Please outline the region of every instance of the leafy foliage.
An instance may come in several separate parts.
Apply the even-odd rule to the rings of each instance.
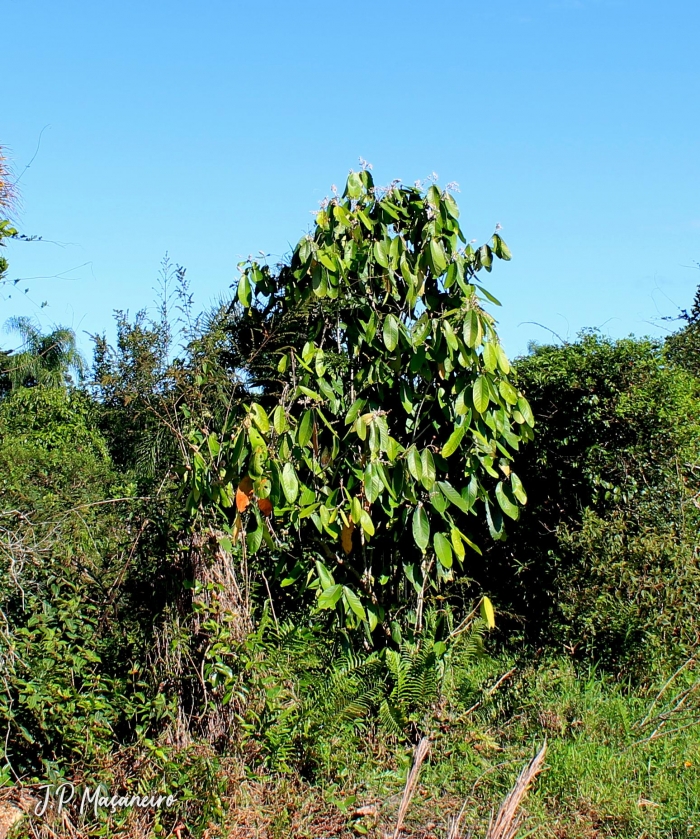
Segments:
[[[665,643],[668,656],[682,654],[673,642],[693,637],[695,619],[691,617],[699,590],[692,573],[697,524],[697,466],[700,454],[700,429],[697,418],[697,382],[682,370],[668,363],[660,346],[646,340],[608,340],[587,332],[575,345],[539,347],[516,364],[519,382],[531,401],[540,428],[535,443],[516,457],[515,467],[528,488],[529,509],[514,528],[508,544],[490,551],[480,581],[494,592],[501,606],[523,616],[530,638],[554,638],[573,649],[622,663],[627,657],[637,660]],[[669,632],[668,623],[679,626],[689,616],[688,632]]]
[[[700,378],[700,285],[697,290],[690,310],[682,310],[677,319],[683,321],[685,325],[666,339],[665,348],[667,357],[676,364],[691,372],[696,378]]]
[[[533,417],[525,397],[509,382],[510,366],[484,302],[498,303],[475,279],[480,268],[490,272],[494,258],[511,258],[500,235],[476,250],[465,244],[454,197],[432,185],[426,193],[395,183],[386,191],[375,190],[369,171],[350,174],[343,198],[335,198],[318,213],[314,231],[299,242],[288,264],[273,269],[257,262],[243,264],[236,295],[243,309],[236,322],[234,347],[240,347],[247,334],[253,343],[248,358],[265,354],[267,364],[249,369],[250,385],[259,395],[242,417],[232,412],[223,426],[193,429],[185,477],[192,514],[215,510],[231,527],[231,537],[252,554],[260,548],[283,557],[276,570],[282,586],[298,581],[316,590],[319,609],[335,609],[344,625],[389,636],[394,608],[417,596],[413,620],[419,628],[426,591],[453,577],[453,563],[479,547],[471,540],[472,517],[483,517],[494,539],[505,537],[504,515],[515,520],[527,496],[511,465],[513,451],[532,437]],[[276,535],[272,515],[285,523],[286,545]],[[297,331],[302,320],[306,324],[302,344]],[[276,361],[276,380],[271,374],[270,359]]]
[[[85,373],[85,364],[76,346],[75,336],[71,329],[59,327],[47,334],[42,334],[41,330],[27,317],[15,317],[7,322],[7,330],[18,333],[22,341],[21,350],[4,353],[0,358],[0,392],[19,388],[39,385],[58,387],[72,383],[71,370],[80,381]]]

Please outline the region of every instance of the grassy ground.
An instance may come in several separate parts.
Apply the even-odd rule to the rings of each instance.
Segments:
[[[569,660],[559,660],[521,669],[506,658],[480,662],[459,690],[482,705],[470,712],[436,708],[437,719],[442,715],[406,821],[406,836],[444,837],[450,820],[464,806],[463,835],[485,836],[490,815],[510,789],[519,772],[546,738],[549,744],[545,768],[525,803],[527,818],[520,834],[557,839],[587,839],[609,837],[683,839],[700,836],[700,714],[693,690],[674,713],[683,690],[693,686],[692,673],[681,672],[655,702],[663,683],[636,690],[595,672],[577,672]],[[325,781],[313,783],[294,777],[242,779],[232,796],[225,835],[232,837],[344,837],[363,835],[379,837],[392,830],[412,755],[410,748],[389,747],[365,731],[349,742],[348,738],[325,744],[315,776]],[[515,671],[489,696],[489,687],[515,666]]]
[[[479,660],[448,683],[442,703],[432,709],[432,743],[406,818],[404,839],[445,839],[452,819],[463,809],[461,837],[486,837],[489,819],[513,785],[520,771],[546,739],[548,746],[545,767],[524,803],[525,820],[517,836],[550,839],[589,839],[607,837],[627,839],[693,839],[700,836],[700,689],[691,663],[668,684],[661,678],[651,685],[631,687],[591,669],[578,670],[565,658],[522,665],[506,656]],[[219,789],[226,814],[223,824],[206,830],[203,837],[235,839],[345,838],[363,836],[379,839],[392,835],[414,748],[390,742],[368,729],[317,740],[304,777],[292,773],[276,775],[252,774],[241,757],[223,760],[218,771]],[[123,818],[97,824],[38,826],[25,820],[14,835],[25,837],[61,836],[170,837],[189,837],[188,818],[160,826],[125,814]],[[192,795],[205,798],[212,782],[204,780],[205,755],[190,757],[189,769],[182,768],[184,785],[201,776],[201,786]]]

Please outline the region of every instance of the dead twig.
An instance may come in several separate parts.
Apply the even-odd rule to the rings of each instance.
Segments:
[[[499,808],[495,821],[491,822],[485,839],[514,839],[522,821],[522,815],[518,812],[521,804],[531,784],[535,778],[542,770],[547,748],[546,739],[540,750],[532,760],[521,772],[514,786]]]
[[[413,764],[410,772],[407,778],[397,817],[397,824],[393,835],[393,839],[398,839],[402,830],[404,820],[417,785],[421,767],[423,762],[428,754],[430,749],[430,741],[427,737],[423,737],[418,744],[414,752]]]

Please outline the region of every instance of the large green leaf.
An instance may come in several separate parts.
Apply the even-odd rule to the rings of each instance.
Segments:
[[[263,434],[268,434],[270,427],[270,423],[269,418],[262,406],[256,403],[252,403],[250,407],[253,420]]]
[[[458,206],[454,198],[448,193],[446,193],[443,199],[443,201],[447,210],[450,215],[455,220],[459,218],[459,211]]]
[[[366,403],[366,400],[362,399],[356,399],[348,411],[345,420],[345,425],[349,425],[353,423],[359,415]]]
[[[453,329],[451,325],[448,321],[443,321],[442,326],[442,330],[446,341],[448,345],[453,351],[457,351],[459,347],[458,341]]]
[[[518,395],[516,390],[510,383],[503,379],[499,383],[499,391],[504,400],[510,405],[514,405],[517,404]]]
[[[388,268],[389,266],[389,258],[385,242],[381,241],[374,244],[374,255],[377,262],[383,267]]]
[[[519,397],[517,403],[518,408],[520,412],[524,418],[526,423],[532,427],[535,423],[534,417],[532,411],[528,402],[524,397]]]
[[[499,482],[496,486],[495,495],[500,507],[506,515],[515,520],[519,515],[519,509],[508,496],[508,492],[504,487],[503,482]]]
[[[300,446],[305,447],[311,439],[313,431],[313,413],[311,409],[309,409],[303,414],[297,434],[297,441]]]
[[[335,608],[343,593],[343,586],[340,584],[336,584],[324,590],[319,596],[317,604],[320,609],[330,609]]]
[[[288,502],[292,504],[296,501],[299,489],[297,476],[293,465],[289,462],[286,462],[282,470],[281,479],[283,492]]]
[[[436,533],[433,539],[433,543],[436,555],[441,564],[448,569],[452,567],[453,561],[452,550],[448,538],[442,533]]]
[[[473,388],[473,401],[475,409],[480,413],[483,413],[487,408],[489,404],[489,396],[487,380],[484,376],[479,376],[474,383]]]
[[[362,195],[363,189],[362,181],[360,173],[351,172],[347,180],[346,192],[350,198],[357,199]]]
[[[448,500],[452,504],[465,513],[469,512],[471,506],[453,486],[448,481],[439,481],[438,486],[442,493]]]
[[[436,274],[439,275],[443,273],[447,266],[447,261],[444,249],[441,243],[436,238],[431,238],[429,246],[432,263]]]
[[[496,345],[497,359],[499,369],[506,375],[510,372],[511,366],[505,351],[500,343]]]
[[[386,347],[391,353],[395,349],[398,343],[399,335],[399,324],[397,319],[393,314],[389,314],[384,318],[383,331],[383,339]]]
[[[428,545],[430,537],[430,527],[428,517],[422,505],[418,505],[415,510],[412,519],[412,529],[414,540],[419,549],[424,553]]]
[[[410,474],[415,480],[420,482],[422,477],[422,464],[420,456],[415,446],[411,446],[407,453],[407,462]]]
[[[485,369],[489,372],[494,372],[498,364],[498,354],[495,346],[490,340],[484,345],[483,354],[483,360]]]
[[[238,285],[237,294],[238,299],[245,308],[249,307],[251,303],[251,286],[247,274],[243,273],[240,278]]]
[[[348,587],[344,585],[343,590],[343,595],[346,602],[349,607],[355,615],[362,620],[366,620],[367,618],[365,611],[357,594]]]
[[[369,514],[366,510],[362,509],[360,516],[360,524],[363,530],[367,535],[372,536],[374,535],[375,531],[374,525],[371,518]]]
[[[489,598],[485,596],[481,600],[480,609],[481,615],[489,628],[491,629],[495,628],[495,614],[493,606]]]
[[[449,457],[458,449],[465,434],[466,427],[463,423],[463,425],[456,426],[442,449],[441,453],[443,457]]]
[[[425,448],[421,454],[421,482],[424,488],[429,491],[431,490],[435,482],[436,473],[433,455],[430,450],[430,449]]]
[[[276,433],[280,436],[287,428],[287,422],[284,408],[280,405],[278,405],[273,412],[273,426]]]
[[[469,309],[465,317],[463,328],[463,338],[465,343],[468,347],[473,349],[478,347],[482,341],[483,332],[480,318],[474,309]]]
[[[520,478],[513,472],[511,472],[510,477],[513,494],[518,501],[523,505],[527,503],[527,496]]]

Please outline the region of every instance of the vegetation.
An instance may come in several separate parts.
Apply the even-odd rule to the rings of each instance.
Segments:
[[[163,261],[159,317],[118,313],[116,345],[96,334],[91,371],[78,353],[72,332],[57,326],[48,335],[27,319],[7,322],[20,344],[4,352],[0,369],[0,706],[3,752],[0,820],[17,805],[30,810],[43,783],[101,783],[121,795],[161,793],[178,798],[174,808],[55,812],[22,820],[14,827],[17,836],[380,836],[394,828],[405,784],[406,836],[486,835],[491,814],[546,739],[546,766],[509,835],[690,837],[698,835],[700,782],[698,641],[700,594],[697,542],[700,450],[694,307],[681,330],[663,344],[643,339],[608,340],[590,331],[564,346],[538,346],[511,364],[498,341],[493,296],[481,278],[510,254],[498,232],[479,249],[466,244],[453,195],[434,186],[376,188],[365,168],[320,209],[313,228],[282,265],[245,262],[234,294],[214,310],[196,317],[184,270]]]

